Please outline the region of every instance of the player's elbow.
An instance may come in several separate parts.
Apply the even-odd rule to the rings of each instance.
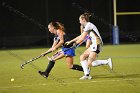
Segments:
[[[62,45],[64,44],[64,43],[63,39],[62,41],[59,42],[61,46]]]

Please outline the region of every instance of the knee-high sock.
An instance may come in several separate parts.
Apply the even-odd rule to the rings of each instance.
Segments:
[[[74,64],[72,68],[74,70],[83,71],[83,70],[82,66],[75,64]]]
[[[109,62],[106,60],[96,60],[92,62],[92,65],[93,67],[103,65],[107,64]]]
[[[81,61],[81,65],[82,65],[84,71],[84,75],[89,75],[90,73],[88,66],[87,60],[83,60],[85,61]]]
[[[55,62],[54,61],[50,61],[48,64],[47,69],[46,67],[45,73],[48,75],[53,67],[54,67]]]

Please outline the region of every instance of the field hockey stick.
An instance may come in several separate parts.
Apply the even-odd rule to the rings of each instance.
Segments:
[[[42,57],[42,55],[40,55],[38,56],[33,58],[28,61],[27,61],[20,65],[22,66],[19,66],[23,69],[25,65],[30,63]],[[53,51],[50,51],[44,54],[45,55],[46,55],[52,52]]]

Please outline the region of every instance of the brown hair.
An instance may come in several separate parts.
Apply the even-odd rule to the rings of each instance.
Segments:
[[[51,22],[48,24],[54,27],[54,29],[58,30],[59,29],[63,31],[65,30],[64,25],[62,23],[58,22]]]
[[[91,14],[86,12],[86,13],[80,15],[80,18],[83,19],[85,19],[88,23],[90,19],[89,20],[90,16],[93,16]]]

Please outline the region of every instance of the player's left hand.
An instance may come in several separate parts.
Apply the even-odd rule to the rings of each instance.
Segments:
[[[51,50],[53,52],[57,50],[57,48],[56,47],[52,47]]]
[[[72,43],[69,41],[67,41],[67,43],[66,41],[64,45],[68,45]]]

